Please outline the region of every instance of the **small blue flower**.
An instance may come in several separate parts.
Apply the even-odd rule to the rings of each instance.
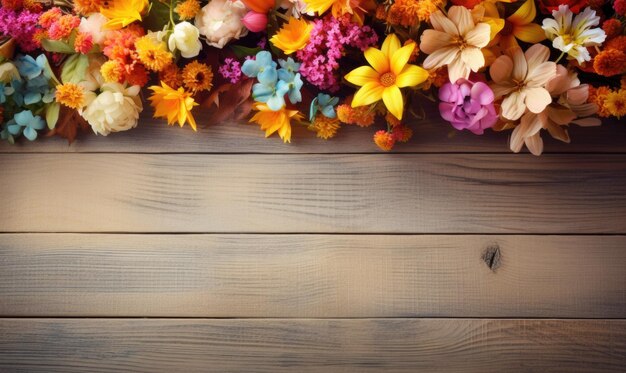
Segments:
[[[301,64],[300,63],[296,63],[290,56],[287,60],[279,60],[279,63],[282,69],[281,70],[283,69],[290,73],[294,74],[298,72]]]
[[[41,130],[45,128],[45,121],[39,116],[33,116],[33,113],[29,110],[25,110],[21,112],[14,115],[14,119],[8,122],[8,130],[10,134],[16,136],[22,133],[28,140],[33,141],[37,138],[37,130]]]
[[[258,83],[253,85],[252,90],[252,96],[256,101],[266,103],[269,108],[274,111],[280,110],[285,104],[284,96],[289,90],[289,85],[282,81],[275,80],[269,84]]]
[[[23,106],[24,104],[24,95],[26,87],[25,86],[22,80],[13,80],[11,83],[11,88],[13,88],[14,92],[12,96],[13,100],[17,106]]]
[[[313,99],[311,103],[310,110],[309,120],[313,122],[313,119],[316,115],[318,110],[321,111],[324,116],[332,119],[336,117],[335,107],[339,101],[339,97],[333,97],[327,94],[319,93],[317,97]]]
[[[8,129],[9,123],[14,122],[14,120],[13,119],[8,122],[3,125],[2,124],[2,129],[0,132],[0,137],[2,140],[6,140],[9,144],[14,144],[15,140],[14,141],[14,136],[10,133]]]
[[[275,70],[277,65],[272,59],[271,54],[267,51],[261,51],[257,53],[257,54],[255,59],[250,59],[245,61],[241,67],[241,71],[247,76],[253,78],[263,74],[267,69],[271,69]]]
[[[289,99],[292,104],[294,104],[302,101],[301,91],[302,85],[303,87],[303,82],[299,73],[297,73],[290,82],[286,82],[288,85],[289,89],[287,93]]]
[[[50,77],[48,69],[48,63],[45,55],[42,54],[35,59],[28,55],[19,55],[16,57],[15,64],[21,76],[25,77],[30,80],[35,78],[43,73],[49,79]]]

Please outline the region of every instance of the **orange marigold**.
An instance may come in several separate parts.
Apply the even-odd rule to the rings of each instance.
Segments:
[[[601,117],[607,117],[611,115],[609,111],[605,108],[605,101],[608,94],[612,92],[608,86],[601,86],[596,88],[591,86],[589,90],[589,95],[588,102],[594,103],[598,106],[598,110],[597,114]]]
[[[194,93],[199,91],[208,90],[212,88],[213,73],[211,67],[203,63],[194,60],[184,67],[182,73],[182,79],[185,86]]]
[[[396,0],[393,5],[389,8],[387,22],[393,25],[399,25],[407,27],[415,26],[419,22],[427,21],[432,13],[438,10],[440,6],[443,6],[444,0]]]
[[[618,91],[613,91],[607,94],[604,103],[604,107],[609,114],[618,118],[626,115],[626,90],[621,89]]]
[[[375,15],[376,19],[381,20],[385,20],[387,17],[387,6],[383,4],[379,4],[376,9]]]
[[[41,46],[41,41],[48,38],[48,34],[46,30],[44,29],[38,28],[34,33],[32,38],[36,45],[39,47]]]
[[[396,140],[396,141],[406,143],[404,142],[408,142],[411,137],[412,137],[413,133],[412,129],[407,126],[403,125],[400,125],[393,128],[392,133]]]
[[[116,82],[121,83],[125,74],[125,70],[121,63],[117,60],[109,60],[104,63],[100,68],[100,72],[105,82]]]
[[[335,118],[329,118],[319,113],[314,119],[313,123],[307,127],[309,129],[316,132],[317,137],[326,140],[335,136],[337,132],[340,127],[339,123],[339,119]]]
[[[337,116],[340,121],[347,124],[353,124],[357,125],[361,127],[367,127],[371,125],[374,121],[375,115],[374,111],[370,110],[369,106],[363,106],[352,108],[348,102],[347,104],[342,104],[337,107]]]
[[[88,15],[92,13],[99,12],[101,8],[105,6],[106,2],[105,0],[73,0],[74,6],[74,10],[78,13],[82,15]]]
[[[1,2],[2,8],[6,8],[12,10],[17,10],[21,9],[23,5],[23,1],[21,0],[1,0]]]
[[[606,42],[603,46],[604,49],[613,49],[621,51],[626,51],[626,36],[617,36]]]
[[[179,89],[182,85],[182,75],[180,70],[176,64],[169,64],[166,68],[159,72],[159,80],[163,82],[174,89]]]
[[[68,82],[57,86],[55,94],[56,101],[62,105],[66,106],[73,109],[78,109],[83,107],[85,100],[83,88],[77,84]]]
[[[39,20],[38,21],[39,25],[45,28],[49,28],[58,18],[62,16],[62,12],[60,8],[56,7],[55,7],[46,11],[39,16]]]
[[[43,4],[35,0],[24,0],[23,3],[23,7],[28,10],[34,13],[39,13],[43,11]]]
[[[386,116],[385,114],[385,119],[389,126],[393,128],[393,127],[400,126],[402,122],[389,112],[387,112]]]
[[[392,133],[388,132],[384,130],[380,130],[375,133],[373,138],[374,142],[381,150],[388,151],[392,149],[395,144],[396,140]]]
[[[86,54],[90,52],[93,46],[93,38],[91,34],[89,34],[78,32],[76,36],[74,44],[74,48],[77,53]]]
[[[180,20],[189,20],[195,18],[196,14],[200,12],[200,3],[196,0],[185,0],[177,5],[174,10],[179,16]]]
[[[595,71],[600,75],[607,76],[612,76],[620,74],[626,72],[626,54],[620,50],[610,49],[605,49],[595,56],[593,62],[593,66]]]
[[[137,85],[142,87],[146,85],[149,79],[149,75],[147,69],[143,65],[139,63],[135,63],[126,67],[126,74],[125,78],[127,82],[131,85]]]
[[[618,36],[622,33],[623,30],[621,22],[617,19],[613,18],[603,21],[602,28],[606,34],[606,40],[611,39]]]
[[[60,17],[49,26],[48,33],[50,39],[55,40],[60,40],[69,37],[73,30],[79,26],[80,22],[80,18],[73,15],[68,14]]]
[[[411,54],[408,62],[411,63],[417,62],[416,61],[419,55],[420,50],[419,49],[419,43],[412,39],[407,39],[403,44],[403,46],[409,45],[410,43],[414,43],[414,48],[412,53]]]

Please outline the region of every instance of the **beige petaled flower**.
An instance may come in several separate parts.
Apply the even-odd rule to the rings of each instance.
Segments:
[[[424,69],[429,70],[448,65],[449,81],[454,82],[461,78],[468,78],[471,70],[475,72],[485,65],[485,60],[481,50],[489,43],[491,30],[487,23],[475,23],[469,10],[462,6],[453,6],[449,9],[447,18],[441,11],[433,12],[429,18],[434,29],[427,29],[422,34],[419,47],[422,52],[429,54],[423,64]]]
[[[533,113],[541,113],[552,101],[551,95],[545,87],[548,82],[556,75],[556,63],[548,61],[550,53],[549,48],[537,43],[524,52],[519,48],[515,48],[512,52],[512,56],[504,55],[497,58],[491,66],[489,71],[493,82],[491,86],[496,98],[505,97],[501,105],[501,116],[509,120],[517,120],[528,110]]]
[[[512,151],[519,152],[525,144],[532,154],[539,155],[543,152],[543,141],[540,136],[541,129],[545,129],[555,139],[568,143],[570,139],[567,129],[568,124],[576,124],[582,126],[598,126],[601,122],[596,118],[584,118],[596,113],[598,108],[596,104],[588,103],[589,87],[585,84],[581,85],[576,73],[568,71],[563,65],[557,65],[557,75],[546,84],[546,89],[554,100],[540,113],[526,112],[522,117],[520,122],[515,128],[511,136],[510,147]]]

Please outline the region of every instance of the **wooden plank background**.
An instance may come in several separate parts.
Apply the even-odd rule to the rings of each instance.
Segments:
[[[144,116],[138,129],[108,137],[88,136],[69,146],[61,139],[49,139],[33,144],[1,145],[0,213],[0,372],[282,372],[622,372],[626,370],[626,125],[613,122],[599,129],[573,129],[571,146],[546,140],[546,155],[540,158],[507,152],[507,134],[478,137],[463,132],[450,136],[450,126],[437,120],[417,122],[414,139],[389,154],[378,152],[370,141],[374,129],[344,128],[337,139],[324,142],[302,128],[296,129],[292,145],[286,145],[276,138],[266,139],[255,125],[229,122],[195,132],[172,127]]]

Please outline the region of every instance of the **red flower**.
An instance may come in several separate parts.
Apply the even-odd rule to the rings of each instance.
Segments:
[[[570,10],[575,14],[579,13],[582,9],[589,5],[587,0],[540,0],[538,1],[541,12],[547,14],[551,14],[551,12],[558,9],[559,5],[568,5]]]

